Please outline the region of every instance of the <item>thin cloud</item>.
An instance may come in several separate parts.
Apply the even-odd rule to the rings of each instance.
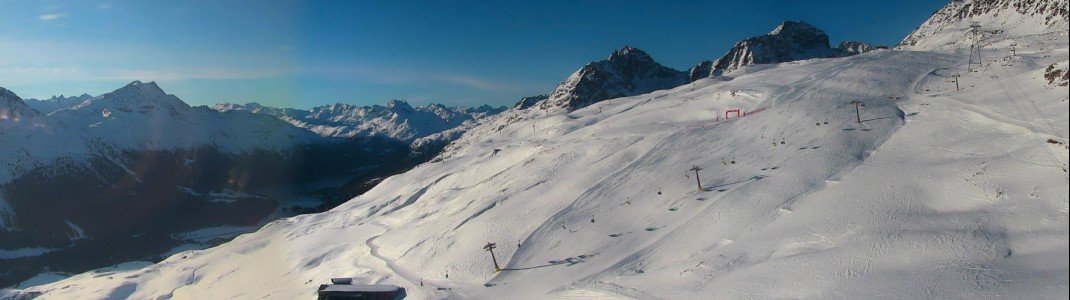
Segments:
[[[519,87],[513,84],[501,82],[497,82],[480,78],[458,74],[439,74],[436,79],[443,82],[460,85],[486,91],[515,91],[519,89]]]
[[[47,21],[52,21],[67,17],[69,15],[66,13],[51,13],[49,14],[43,14],[38,16],[37,19],[39,20],[49,22]]]
[[[102,10],[110,9],[114,5],[111,3],[101,3],[97,5],[96,8]]]
[[[394,67],[350,67],[333,66],[322,68],[306,68],[303,73],[311,75],[330,78],[346,77],[377,84],[392,84],[435,83],[442,83],[470,88],[485,91],[521,91],[532,88],[524,85],[509,82],[499,81],[463,74],[444,72],[435,72],[424,70],[417,71]]]
[[[283,75],[285,73],[278,70],[253,70],[231,69],[223,69],[216,67],[204,67],[184,70],[165,71],[157,70],[117,70],[104,76],[97,77],[96,79],[105,80],[141,80],[164,81],[173,81],[197,79],[223,80],[246,79],[253,79],[271,77]]]
[[[118,80],[125,81],[133,80],[154,81],[210,80],[232,80],[265,78],[282,75],[283,72],[276,70],[258,70],[220,69],[216,67],[204,67],[181,70],[126,69],[112,70],[100,70],[88,71],[83,68],[72,66],[53,67],[49,66],[0,66],[0,82],[25,84],[55,81],[114,81]]]

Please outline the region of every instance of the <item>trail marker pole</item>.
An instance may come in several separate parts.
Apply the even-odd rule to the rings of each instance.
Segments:
[[[494,266],[494,272],[496,273],[501,271],[501,269],[498,264],[496,260],[496,258],[493,251],[496,247],[496,243],[488,243],[488,244],[484,246],[484,250],[490,252]]]
[[[955,83],[956,89],[956,91],[960,91],[959,83],[958,79],[960,76],[959,74],[956,74],[952,75],[952,76]]]
[[[855,100],[850,103],[853,104],[856,111],[856,122],[860,124],[861,122],[860,115],[860,111],[859,107],[862,103],[862,102],[858,100]]]
[[[703,191],[699,175],[699,170],[702,170],[702,168],[696,165],[692,165],[694,166],[689,170],[695,172],[695,176],[697,185],[697,191],[701,192]]]

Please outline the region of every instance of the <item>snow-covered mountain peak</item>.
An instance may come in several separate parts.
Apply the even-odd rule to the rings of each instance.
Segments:
[[[561,109],[570,111],[584,107],[603,100],[646,93],[657,90],[666,89],[678,86],[686,82],[686,74],[659,64],[643,51],[626,45],[621,49],[614,51],[607,59],[589,63],[575,72],[563,82],[557,86],[540,108],[554,110]]]
[[[810,24],[800,21],[784,21],[766,35],[782,35],[794,38],[820,38],[820,36],[825,36],[827,40],[827,35],[821,30]]]
[[[708,73],[705,77],[721,75],[751,64],[762,64],[775,63],[823,57],[828,57],[831,53],[828,35],[821,30],[809,24],[799,21],[785,21],[779,25],[768,34],[749,38],[736,43],[731,50],[708,66],[701,64],[695,67],[703,69],[697,72],[693,69],[691,73],[700,73],[708,69]],[[692,74],[692,78],[698,77]]]
[[[704,78],[719,76],[751,64],[769,64],[817,58],[842,57],[863,53],[881,47],[875,47],[859,42],[844,42],[834,49],[830,47],[828,35],[822,30],[802,21],[784,21],[766,35],[756,36],[739,41],[725,54],[716,60],[709,60],[700,62],[688,71],[688,80],[692,82]]]
[[[27,129],[31,131],[42,130],[50,131],[57,126],[43,115],[43,114],[29,106],[27,102],[13,92],[4,88],[0,87],[0,128],[5,129],[14,130],[10,133],[0,132],[0,136],[7,134],[19,134],[18,130]],[[4,145],[2,139],[0,139],[0,146]]]
[[[650,63],[654,62],[653,58],[651,57],[645,52],[639,49],[629,46],[624,46],[623,48],[613,51],[612,54],[605,60],[612,61],[630,61],[646,63]]]
[[[277,119],[245,114],[229,114],[203,107],[191,107],[176,96],[166,93],[154,82],[135,81],[114,91],[87,100],[73,107],[58,110],[48,114],[51,118],[73,128],[84,130],[88,136],[120,149],[141,150],[168,150],[213,145],[225,152],[240,152],[254,149],[283,150],[296,145],[318,142],[319,137],[299,128],[295,128]]]
[[[935,12],[932,16],[901,41],[897,47],[902,49],[921,50],[968,48],[974,43],[974,37],[970,27],[975,23],[980,26],[978,41],[983,47],[989,47],[991,43],[1010,38],[1021,37],[1056,32],[1067,32],[1069,15],[1068,6],[1069,0],[1050,0],[1046,1],[1026,0],[954,0]]]
[[[177,115],[189,110],[190,106],[175,96],[167,94],[154,82],[143,83],[139,81],[134,81],[114,91],[88,100],[72,107],[69,110],[110,115],[111,112],[119,111],[126,112],[149,113],[165,111],[170,114]]]
[[[4,88],[0,87],[0,122],[18,122],[21,118],[26,117],[35,113],[36,112],[28,108],[24,100],[11,91]]]
[[[407,101],[394,99],[389,101],[385,104],[386,109],[387,108],[403,111],[411,111],[414,109],[413,108]]]
[[[120,96],[135,97],[147,99],[153,99],[163,97],[168,95],[154,82],[143,83],[140,81],[134,81],[112,92],[112,96]]]
[[[11,91],[5,88],[0,87],[0,104],[7,104],[22,103],[24,102],[21,98]]]

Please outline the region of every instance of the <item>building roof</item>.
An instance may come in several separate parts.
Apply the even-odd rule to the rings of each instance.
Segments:
[[[397,292],[401,287],[394,285],[359,285],[337,284],[330,284],[328,285],[324,285],[318,290],[321,292],[372,292],[376,293]]]

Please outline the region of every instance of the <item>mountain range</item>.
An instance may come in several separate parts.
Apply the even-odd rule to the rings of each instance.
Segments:
[[[138,299],[261,298],[287,299],[315,297],[318,286],[340,276],[361,283],[399,285],[411,298],[520,299],[575,298],[619,299],[796,298],[1064,298],[1067,291],[1067,93],[1068,53],[1066,1],[955,0],[946,5],[891,50],[850,41],[833,48],[822,31],[797,20],[782,23],[769,34],[739,41],[724,55],[683,72],[664,67],[641,50],[625,46],[604,59],[583,66],[546,95],[523,98],[504,112],[440,132],[395,143],[402,150],[432,139],[450,140],[431,159],[400,171],[332,209],[275,220],[210,249],[182,251],[151,262],[131,262],[77,274],[42,273],[17,288],[0,291],[0,299],[134,298]],[[34,113],[21,101],[0,102],[0,125],[18,129],[5,140],[33,139],[27,130],[61,135],[66,124]],[[319,138],[350,131],[355,136],[383,136],[408,130],[359,130],[347,123],[322,123],[347,129],[315,131],[299,125],[304,114],[224,105],[216,112],[268,116]],[[979,66],[967,65],[972,22],[981,23],[985,58]],[[61,237],[80,240],[89,229],[74,219]],[[102,109],[100,117],[81,116],[89,126],[108,121]],[[342,158],[299,170],[346,162]],[[35,154],[13,151],[3,158]],[[113,173],[123,177],[127,168],[115,167]],[[255,166],[284,156],[252,161]]]
[[[590,63],[576,71],[560,84],[543,100],[530,97],[521,100],[515,107],[522,109],[535,105],[534,101],[541,101],[540,109],[560,108],[569,111],[585,107],[603,100],[648,93],[653,91],[669,89],[701,79],[721,76],[748,65],[778,63],[810,59],[851,56],[887,47],[869,45],[861,42],[844,41],[835,48],[830,48],[828,35],[819,29],[802,21],[784,21],[768,34],[749,38],[738,42],[726,53],[716,60],[700,62],[688,71],[679,71],[661,65],[644,51],[628,46],[615,51],[605,60]]]
[[[270,115],[323,136],[348,138],[355,137],[385,137],[408,142],[463,125],[503,111],[505,107],[493,107],[486,105],[474,108],[464,107],[449,107],[439,104],[431,104],[414,107],[402,100],[390,100],[385,105],[359,106],[343,103],[320,106],[305,110],[267,107],[254,103],[241,104],[220,103],[212,107],[220,112],[235,111],[248,111],[253,113]]]

